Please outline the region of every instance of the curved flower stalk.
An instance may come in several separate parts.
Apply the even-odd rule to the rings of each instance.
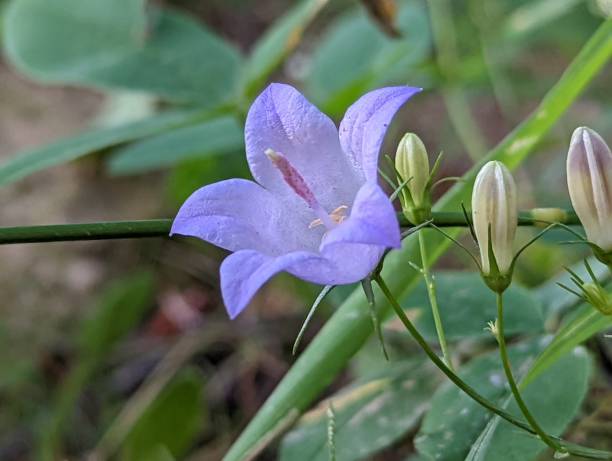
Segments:
[[[420,89],[406,86],[382,88],[364,95],[348,109],[339,128],[293,87],[282,84],[271,84],[257,97],[247,115],[245,130],[246,156],[255,182],[241,179],[231,179],[206,186],[193,193],[182,206],[174,221],[171,233],[196,237],[233,252],[221,265],[221,286],[224,302],[231,318],[235,318],[245,307],[259,288],[276,273],[283,271],[310,282],[323,285],[349,284],[364,279],[376,267],[385,249],[400,247],[400,230],[393,206],[377,183],[377,173],[379,152],[387,127],[397,110]]]
[[[479,247],[481,262],[481,271],[487,284],[493,291],[500,292],[505,290],[510,284],[515,257],[513,247],[518,220],[517,195],[515,183],[508,169],[501,162],[491,161],[483,166],[476,178],[472,198],[472,214],[474,231]]]
[[[573,133],[569,148],[567,160],[567,176],[568,188],[572,204],[585,230],[589,243],[593,247],[596,257],[609,266],[612,262],[612,154],[606,142],[592,129],[585,127],[579,127]]]

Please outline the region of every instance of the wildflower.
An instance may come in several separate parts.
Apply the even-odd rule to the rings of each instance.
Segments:
[[[567,178],[570,197],[574,208],[585,230],[588,239],[595,247],[595,254],[603,262],[609,265],[612,260],[612,154],[607,144],[595,131],[585,127],[579,127],[574,132],[571,139],[567,160]]]
[[[333,122],[289,85],[271,84],[257,98],[248,112],[245,129],[246,156],[255,182],[241,179],[232,179],[205,186],[192,194],[178,212],[170,233],[197,237],[233,252],[221,265],[221,286],[223,298],[230,317],[234,318],[243,310],[257,290],[276,273],[283,271],[310,282],[325,285],[350,284],[365,278],[376,266],[385,249],[400,247],[400,234],[396,214],[389,200],[377,183],[378,155],[387,127],[397,110],[420,89],[408,87],[392,87],[375,90],[363,96],[348,109],[338,131]]]
[[[481,270],[488,285],[495,291],[503,291],[510,283],[514,257],[513,246],[517,223],[517,199],[516,186],[510,172],[501,162],[491,161],[484,165],[478,174],[474,186],[472,198],[472,211],[474,230],[478,242],[481,260]]]

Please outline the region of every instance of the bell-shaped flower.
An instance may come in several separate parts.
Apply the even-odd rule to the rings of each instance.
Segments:
[[[481,260],[481,269],[484,276],[493,279],[504,279],[500,284],[510,283],[504,278],[511,273],[514,257],[513,247],[518,219],[516,186],[511,174],[505,165],[497,161],[490,161],[482,167],[475,181],[472,197],[472,214],[474,231],[478,242]]]
[[[569,192],[572,204],[585,230],[588,240],[606,253],[612,252],[612,154],[606,142],[594,131],[585,127],[579,127],[574,132],[571,139],[567,160],[567,178]]]
[[[378,89],[363,96],[348,109],[338,130],[330,118],[323,114],[292,86],[272,83],[257,97],[247,115],[245,130],[246,153],[251,172],[256,182],[240,179],[231,179],[206,186],[193,193],[180,209],[173,224],[171,233],[197,237],[233,252],[221,265],[221,286],[224,302],[231,318],[237,317],[259,288],[276,273],[283,271],[310,282],[323,285],[333,285],[354,283],[368,276],[378,263],[385,249],[400,247],[399,225],[393,206],[377,183],[379,151],[388,126],[396,111],[420,89],[405,86]]]

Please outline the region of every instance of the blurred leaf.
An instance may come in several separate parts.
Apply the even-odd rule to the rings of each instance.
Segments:
[[[485,330],[488,322],[493,320],[497,317],[495,295],[486,287],[479,273],[459,272],[440,272],[435,277],[438,301],[447,339],[456,340],[468,337],[491,337],[491,333]],[[504,294],[504,301],[507,306],[505,322],[507,335],[542,332],[544,328],[541,303],[531,292],[515,283]],[[415,325],[426,338],[435,340],[437,336],[426,289],[424,282],[421,282],[412,293],[403,300],[402,305],[406,310],[414,312]]]
[[[243,152],[234,152],[219,156],[215,156],[193,159],[182,162],[173,169],[167,180],[167,195],[172,205],[180,205],[196,190],[205,185],[218,181],[231,178],[249,178],[250,176]]]
[[[389,362],[385,371],[339,392],[302,417],[295,428],[284,437],[280,450],[280,461],[328,461],[328,456],[326,411],[330,403],[333,405],[336,423],[335,444],[337,461],[349,461],[369,458],[372,454],[390,445],[416,426],[422,414],[428,406],[428,401],[438,381],[435,371],[430,363],[418,361]]]
[[[523,461],[532,459],[546,447],[541,441],[504,421],[496,423],[493,428],[486,425],[492,417],[490,413],[472,400],[457,387],[449,382],[441,386],[432,399],[431,408],[425,417],[415,443],[417,450],[426,457],[442,461],[464,461],[472,446],[473,453],[467,458],[472,460]],[[584,349],[580,348],[565,356],[541,374],[537,379],[524,389],[522,394],[534,416],[547,432],[554,434],[561,433],[577,413],[588,388],[588,383],[591,371],[591,360]],[[509,398],[510,393],[497,350],[470,361],[458,373],[482,395],[494,401],[503,402]],[[510,347],[510,358],[517,375],[521,374],[542,347],[542,340],[537,340]],[[522,419],[520,411],[511,398],[507,411]]]
[[[409,69],[420,63],[427,56],[431,41],[427,15],[421,3],[414,1],[402,1],[396,23],[402,35],[401,39],[390,39],[374,24],[369,20],[366,13],[361,9],[343,16],[332,24],[321,40],[318,48],[314,53],[311,72],[307,82],[307,92],[330,113],[338,114],[366,91],[376,86],[396,82],[406,83]]]
[[[0,185],[11,183],[41,170],[67,162],[99,150],[123,143],[196,123],[206,116],[203,111],[190,111],[186,112],[168,112],[147,119],[121,126],[88,132],[72,137],[63,139],[51,144],[29,151],[16,154],[0,165]]]
[[[45,82],[78,84],[100,88],[117,88],[150,92],[171,100],[185,102],[197,102],[208,107],[216,106],[233,97],[237,87],[241,58],[236,50],[190,17],[172,11],[152,9],[147,19],[144,9],[144,0],[52,0],[13,0],[7,12],[5,35],[5,49],[10,60],[23,72]]]
[[[225,456],[224,461],[243,460],[255,452],[264,437],[271,439],[275,432],[283,428],[283,423],[290,415],[303,410],[310,404],[345,366],[348,361],[366,341],[372,331],[372,324],[366,301],[360,290],[356,290],[346,299],[289,371]],[[597,30],[557,83],[531,115],[481,161],[498,160],[503,162],[511,169],[515,169],[531,154],[538,143],[607,62],[612,53],[612,21],[607,21]],[[408,269],[408,262],[418,259],[418,246],[414,235],[406,238],[401,250],[390,253],[386,259],[382,275],[393,293],[402,299],[414,288],[417,277],[416,272]],[[462,202],[469,200],[472,184],[481,165],[477,164],[463,176],[464,181],[458,183],[436,203],[435,210],[458,210]],[[430,234],[427,244],[431,264],[441,256],[450,245],[444,237]],[[381,315],[388,315],[390,310],[387,304],[380,302]],[[458,231],[450,231],[454,236],[459,235]]]
[[[144,313],[151,305],[153,282],[152,274],[148,272],[140,272],[125,278],[110,285],[92,311],[91,316],[84,320],[78,331],[78,361],[74,364],[58,389],[49,413],[45,414],[39,440],[39,458],[43,460],[57,460],[57,449],[68,419],[75,409],[76,403],[82,391],[107,355],[120,339],[127,334],[142,317]]]
[[[526,384],[537,377],[540,373],[556,361],[563,355],[574,349],[577,345],[581,344],[596,334],[602,331],[612,327],[612,316],[607,316],[602,314],[590,305],[583,305],[578,310],[559,330],[556,334],[553,339],[537,358],[533,364],[525,378]]]
[[[245,93],[251,99],[261,88],[270,74],[280,65],[286,56],[294,50],[299,44],[305,29],[330,0],[302,0],[288,12],[275,22],[255,44],[246,64],[245,75]]]
[[[225,116],[220,118],[216,118],[155,136],[120,149],[110,158],[108,165],[110,172],[115,175],[135,174],[154,170],[170,166],[186,159],[223,154],[241,149],[244,144],[242,129],[234,117]]]
[[[121,457],[122,461],[161,460],[168,459],[169,455],[180,460],[192,445],[204,426],[204,381],[200,373],[194,369],[185,369],[176,376],[166,387],[135,424],[124,442]]]
[[[80,329],[78,341],[83,355],[85,359],[105,354],[142,319],[145,312],[152,307],[153,275],[148,272],[143,272],[113,283],[107,290],[90,317],[86,319]]]
[[[524,4],[515,9],[512,13],[508,15],[502,30],[508,40],[515,40],[517,37],[525,35],[534,30],[537,30],[549,23],[568,13],[579,4],[583,3],[583,0],[536,0]]]

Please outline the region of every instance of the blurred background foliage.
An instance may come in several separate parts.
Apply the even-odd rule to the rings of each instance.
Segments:
[[[271,81],[291,82],[335,120],[364,92],[383,85],[406,84],[425,87],[425,93],[409,103],[391,127],[385,149],[390,154],[403,131],[414,131],[423,138],[431,154],[444,150],[443,176],[459,176],[531,111],[612,8],[608,0],[460,0],[456,1],[254,0],[1,0],[3,61],[0,67],[0,207],[3,225],[172,216],[182,201],[201,185],[231,177],[249,177],[244,155],[242,125],[251,100]],[[257,297],[250,309],[235,322],[229,322],[220,300],[217,270],[224,253],[201,242],[144,240],[0,247],[0,286],[2,314],[0,325],[0,460],[58,459],[219,460],[292,363],[291,345],[317,289],[285,276],[276,277]],[[552,459],[539,443],[498,422],[439,379],[392,321],[384,328],[394,359],[392,366],[382,361],[376,342],[365,347],[333,386],[338,460],[507,460]],[[561,337],[555,363],[527,386],[526,396],[547,429],[567,433],[570,439],[612,449],[612,346],[598,336],[611,322],[584,309],[574,312],[575,302],[545,281],[585,254],[580,248],[556,245],[563,237],[552,233],[526,253],[516,274],[521,283],[508,295],[508,334],[529,339],[515,346],[515,362],[527,363],[550,341],[544,334],[554,330],[567,310],[578,320],[589,316],[588,349],[573,347],[581,341]],[[465,373],[486,396],[505,398],[499,369],[487,351],[493,343],[483,329],[494,306],[476,275],[457,270],[471,267],[463,254],[452,250],[440,261],[439,292],[449,337],[466,363]],[[564,178],[564,153],[573,127],[587,124],[612,141],[611,74],[608,66],[538,148],[541,153],[517,174],[523,207],[569,205]],[[259,459],[328,460],[326,403],[306,414],[282,440],[265,450]],[[427,338],[435,337],[423,287],[403,302]],[[308,341],[352,287],[333,290],[307,334]],[[470,446],[488,432],[493,434],[483,458],[471,457]]]

